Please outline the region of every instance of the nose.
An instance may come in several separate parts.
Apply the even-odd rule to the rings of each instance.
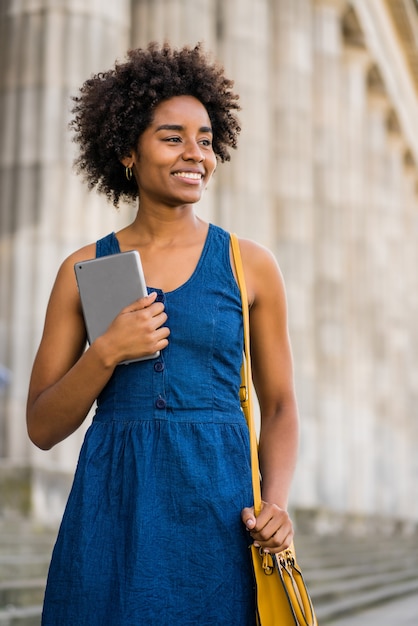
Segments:
[[[202,152],[201,148],[197,142],[193,140],[185,142],[182,158],[186,161],[192,160],[193,161],[199,163],[203,161],[205,157],[203,152]]]

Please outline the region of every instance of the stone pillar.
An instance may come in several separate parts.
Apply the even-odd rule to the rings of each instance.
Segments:
[[[351,531],[361,531],[365,515],[373,514],[373,486],[375,414],[370,391],[373,384],[374,362],[371,338],[374,321],[369,316],[370,292],[374,279],[369,261],[368,248],[371,235],[368,193],[366,136],[367,112],[367,66],[370,61],[368,53],[362,44],[360,35],[353,32],[347,38],[344,50],[342,73],[341,114],[344,120],[342,127],[343,145],[342,164],[343,178],[342,211],[344,218],[344,253],[346,258],[344,270],[341,325],[344,333],[344,367],[342,371],[344,412],[343,435],[348,477],[345,506],[358,526]]]
[[[272,164],[272,146],[271,133],[272,129],[270,79],[270,8],[272,3],[267,0],[231,0],[227,2],[218,3],[218,56],[225,65],[227,75],[235,81],[234,90],[239,93],[242,110],[239,115],[241,121],[242,131],[237,152],[232,151],[230,163],[220,166],[216,175],[219,183],[216,213],[216,221],[228,230],[236,230],[240,236],[248,237],[269,246],[273,243],[273,223],[271,205],[271,182],[274,171]]]
[[[387,396],[383,413],[379,417],[379,430],[384,436],[378,438],[380,453],[380,461],[384,466],[385,481],[381,475],[379,483],[380,502],[379,509],[390,518],[404,518],[415,495],[410,468],[411,460],[415,456],[416,442],[411,437],[411,427],[416,415],[408,413],[408,397],[410,392],[406,385],[409,374],[408,365],[408,354],[410,350],[410,337],[414,327],[409,325],[410,294],[407,281],[408,267],[406,263],[406,243],[410,236],[406,218],[407,212],[405,200],[405,168],[404,164],[405,140],[395,114],[391,110],[386,120],[387,134],[386,167],[386,190],[384,206],[380,216],[383,232],[383,239],[386,243],[385,268],[380,297],[381,321],[377,322],[383,341],[384,352],[381,356],[381,365],[390,383],[390,392]]]
[[[399,487],[401,495],[401,514],[413,527],[418,517],[418,503],[415,494],[416,486],[418,479],[418,460],[416,452],[418,441],[418,424],[416,418],[416,408],[418,404],[418,375],[416,366],[416,356],[418,352],[418,336],[416,320],[418,319],[418,296],[417,281],[415,269],[418,265],[418,251],[416,243],[418,231],[418,169],[417,164],[410,151],[406,150],[404,157],[404,175],[403,202],[405,209],[404,238],[403,236],[404,253],[403,257],[404,267],[402,274],[404,289],[408,305],[406,313],[405,325],[408,330],[408,349],[406,354],[404,387],[406,394],[405,410],[407,423],[405,436],[408,443],[408,450],[406,451],[407,473]]]
[[[217,58],[216,41],[217,18],[216,5],[212,0],[132,0],[132,26],[131,47],[146,47],[152,40],[160,44],[167,41],[173,46],[180,47],[187,45],[193,46],[199,42],[203,43],[205,49],[213,58]],[[216,193],[218,173],[217,172],[204,196],[196,208],[197,213],[204,219],[208,221],[217,221],[218,213],[216,209]]]
[[[301,424],[301,438],[299,459],[292,493],[291,504],[299,509],[310,509],[316,506],[318,494],[316,476],[318,445],[315,411],[315,378],[316,374],[314,336],[314,281],[315,271],[314,250],[313,145],[312,147],[313,125],[312,79],[313,75],[312,42],[313,13],[311,0],[285,0],[270,4],[272,11],[270,26],[272,34],[272,57],[270,79],[270,96],[272,112],[272,125],[270,133],[271,151],[270,184],[272,191],[274,249],[283,273],[286,285],[289,315],[289,327],[294,357],[295,379]]]
[[[74,469],[81,433],[72,437],[47,454],[39,452],[29,442],[25,432],[25,406],[29,376],[35,352],[40,339],[48,296],[60,262],[72,250],[103,235],[117,226],[116,212],[102,199],[88,193],[71,171],[74,152],[67,129],[71,96],[91,73],[111,66],[117,56],[123,55],[129,44],[129,4],[127,0],[117,3],[77,2],[65,7],[45,0],[2,3],[1,14],[2,35],[0,43],[1,75],[0,134],[2,138],[0,160],[1,217],[0,246],[2,303],[0,312],[2,341],[0,358],[12,371],[12,379],[2,411],[3,435],[2,456],[14,464],[47,465],[59,470]]]
[[[366,129],[367,166],[366,175],[369,182],[369,213],[370,235],[368,250],[370,267],[374,279],[370,289],[369,316],[373,320],[372,335],[372,342],[374,373],[370,392],[372,399],[376,423],[373,442],[370,453],[374,460],[373,509],[380,512],[387,511],[390,504],[387,500],[391,495],[393,486],[391,477],[388,473],[386,456],[390,442],[391,435],[388,425],[389,419],[388,408],[391,392],[391,385],[387,346],[387,339],[390,331],[388,323],[387,295],[389,291],[386,274],[388,257],[387,240],[384,217],[386,210],[388,190],[387,179],[387,153],[388,149],[386,119],[390,105],[376,69],[372,68],[369,73],[368,115]]]
[[[343,211],[343,192],[342,163],[343,143],[342,130],[344,122],[341,117],[341,72],[343,60],[342,55],[341,16],[345,3],[340,0],[316,0],[314,10],[314,60],[315,64],[314,89],[315,120],[314,143],[315,232],[316,260],[315,309],[316,326],[317,388],[317,416],[319,428],[318,486],[319,500],[325,508],[338,514],[344,511],[347,497],[347,451],[344,439],[343,366],[345,354],[345,336],[341,321],[344,317],[343,308],[343,286],[345,266],[344,248],[345,218]]]
[[[212,50],[216,41],[217,16],[215,3],[211,0],[132,0],[132,47],[146,46],[149,42],[154,41],[161,43],[167,41],[173,46],[193,45],[199,42],[203,42],[208,50]]]

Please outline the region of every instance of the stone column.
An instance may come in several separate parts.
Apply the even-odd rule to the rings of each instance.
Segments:
[[[211,0],[132,0],[132,46],[137,47],[144,46],[153,40],[162,43],[166,41],[175,46],[192,45],[202,41],[208,50],[213,49],[216,39],[217,16],[215,3]]]
[[[418,166],[410,150],[406,150],[404,157],[404,176],[403,205],[405,209],[405,216],[403,244],[405,248],[403,259],[404,263],[403,282],[408,305],[405,322],[408,332],[407,349],[405,367],[405,379],[402,383],[406,393],[405,411],[407,418],[407,427],[405,435],[407,439],[409,448],[406,454],[408,464],[407,473],[400,487],[401,497],[401,512],[406,521],[413,527],[418,517],[418,503],[414,495],[418,478],[418,459],[415,452],[418,444],[418,424],[416,418],[416,408],[418,404],[418,374],[416,366],[416,356],[418,352],[418,336],[416,319],[418,319],[418,297],[417,278],[415,269],[418,265],[418,251],[416,243],[416,236],[418,232]]]
[[[294,357],[295,379],[301,424],[301,438],[299,459],[292,493],[291,504],[299,509],[311,509],[317,506],[318,493],[316,475],[318,444],[315,411],[315,378],[316,374],[314,336],[314,287],[315,265],[314,256],[313,147],[313,115],[312,84],[313,72],[312,45],[313,13],[311,0],[283,0],[270,3],[272,13],[270,21],[272,48],[272,57],[270,77],[270,95],[272,114],[272,124],[270,134],[271,149],[270,184],[272,191],[272,216],[274,240],[273,249],[277,257],[285,279],[289,314],[289,327]]]
[[[0,43],[1,75],[0,133],[1,141],[0,165],[1,213],[0,245],[2,301],[0,315],[1,319],[2,351],[0,357],[11,370],[12,378],[2,415],[4,440],[2,455],[12,463],[21,464],[48,465],[58,470],[73,469],[80,442],[81,433],[72,437],[48,454],[42,453],[29,443],[25,430],[25,406],[29,374],[41,333],[48,296],[60,262],[72,250],[103,235],[117,226],[116,213],[106,202],[87,192],[70,170],[74,153],[67,128],[71,96],[91,73],[111,66],[117,56],[123,55],[129,44],[129,2],[125,0],[119,3],[75,2],[66,7],[44,0],[2,3],[1,15],[2,35]]]
[[[144,47],[153,40],[161,44],[167,40],[173,46],[180,47],[187,45],[193,46],[199,42],[203,43],[205,49],[213,58],[217,57],[216,41],[217,19],[216,3],[211,0],[132,0],[132,26],[131,47]],[[216,208],[216,193],[218,173],[217,172],[204,196],[196,208],[198,214],[207,221],[217,221],[218,214]]]
[[[410,471],[410,464],[415,455],[416,443],[411,436],[411,428],[416,416],[408,412],[408,397],[410,392],[406,385],[409,374],[408,370],[411,333],[415,334],[414,327],[409,325],[410,294],[407,281],[408,269],[406,261],[407,242],[410,236],[406,218],[404,153],[406,148],[405,139],[394,112],[390,110],[386,120],[387,135],[385,160],[386,164],[385,171],[386,190],[385,197],[380,213],[380,220],[382,231],[382,239],[385,245],[384,272],[381,282],[379,316],[376,322],[382,341],[382,351],[380,355],[380,366],[389,387],[385,392],[385,407],[381,406],[379,414],[379,428],[377,438],[380,466],[383,470],[378,476],[379,510],[395,523],[396,518],[405,518],[415,494]]]
[[[314,11],[314,60],[315,64],[314,87],[315,124],[314,141],[315,237],[316,282],[315,289],[315,299],[317,376],[317,410],[319,447],[318,480],[319,499],[326,510],[342,513],[346,507],[348,477],[347,472],[347,452],[344,440],[343,366],[345,354],[345,340],[344,329],[341,322],[344,317],[343,306],[343,286],[345,266],[344,248],[345,218],[343,211],[343,192],[342,161],[343,141],[342,130],[344,122],[341,117],[341,88],[342,52],[341,15],[346,3],[339,0],[316,0]],[[329,524],[325,516],[323,523]]]
[[[366,135],[367,113],[367,66],[370,62],[369,55],[362,43],[360,33],[351,32],[347,37],[343,55],[341,105],[343,145],[342,164],[343,178],[342,185],[343,191],[341,208],[345,225],[343,250],[345,254],[341,322],[344,334],[344,367],[342,371],[344,414],[343,434],[345,451],[346,471],[348,476],[345,505],[357,527],[350,530],[359,532],[363,531],[364,516],[373,513],[373,479],[374,457],[372,451],[374,444],[375,415],[370,393],[374,372],[374,363],[371,339],[373,322],[369,314],[369,301],[373,280],[368,253],[368,247],[371,235],[368,195]]]
[[[239,93],[242,110],[239,115],[241,121],[242,131],[237,152],[232,151],[230,163],[220,166],[216,175],[218,179],[218,194],[216,212],[216,221],[228,230],[236,230],[240,236],[248,237],[269,246],[273,243],[273,226],[271,206],[271,184],[274,173],[272,166],[272,131],[270,78],[270,10],[272,3],[267,0],[231,0],[227,2],[218,3],[218,56],[225,65],[227,75],[235,81],[234,90]]]
[[[388,510],[393,484],[387,468],[387,454],[391,438],[388,409],[391,392],[390,368],[388,357],[387,339],[390,333],[387,304],[387,295],[389,291],[388,276],[386,275],[388,254],[387,235],[384,218],[386,211],[388,191],[387,177],[388,165],[387,160],[388,144],[386,120],[390,104],[376,68],[372,68],[369,73],[368,115],[366,129],[367,165],[366,175],[369,182],[369,213],[370,235],[368,250],[368,261],[374,279],[370,289],[369,315],[373,322],[371,338],[372,342],[374,373],[370,392],[376,421],[370,454],[374,460],[373,491],[373,500],[372,504],[374,511],[382,513]]]

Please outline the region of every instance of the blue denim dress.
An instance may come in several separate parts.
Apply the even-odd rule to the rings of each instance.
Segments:
[[[240,368],[242,357],[242,320],[240,296],[231,268],[229,256],[229,233],[211,224],[200,260],[191,278],[176,290],[166,293],[156,290],[165,304],[170,331],[169,344],[158,359],[118,366],[98,399],[97,410],[82,447],[74,481],[50,564],[42,622],[44,626],[221,626],[255,626],[254,594],[249,545],[250,539],[240,519],[241,508],[252,504],[248,432],[239,401]],[[120,252],[116,235],[112,233],[97,243],[97,256]]]

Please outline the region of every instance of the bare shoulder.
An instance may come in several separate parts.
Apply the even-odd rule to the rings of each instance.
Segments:
[[[74,269],[74,264],[80,261],[95,257],[95,244],[91,244],[80,249],[68,256],[62,263],[57,274],[48,303],[42,337],[33,366],[29,394],[30,398],[37,397],[40,392],[55,382],[68,371],[81,355],[84,350],[86,342],[86,334]]]
[[[56,282],[54,288],[58,287],[62,282],[68,289],[73,282],[76,287],[74,265],[79,262],[89,260],[95,258],[96,254],[96,245],[93,243],[85,246],[70,254],[61,264],[58,271]]]
[[[250,304],[255,304],[265,292],[274,293],[278,296],[284,298],[284,284],[283,277],[276,258],[272,251],[266,247],[250,239],[239,239],[241,254],[247,285],[248,295]]]
[[[95,257],[95,244],[89,244],[70,254],[60,265],[51,293],[47,309],[46,320],[46,324],[47,328],[52,325],[48,324],[51,320],[55,324],[57,319],[67,319],[69,315],[74,314],[78,316],[81,314],[81,307],[75,274],[74,265],[78,262],[87,260]]]
[[[74,266],[77,262],[90,260],[96,257],[96,243],[91,243],[75,251],[68,256],[62,263],[60,269],[62,268],[66,269],[67,267],[74,268]]]

